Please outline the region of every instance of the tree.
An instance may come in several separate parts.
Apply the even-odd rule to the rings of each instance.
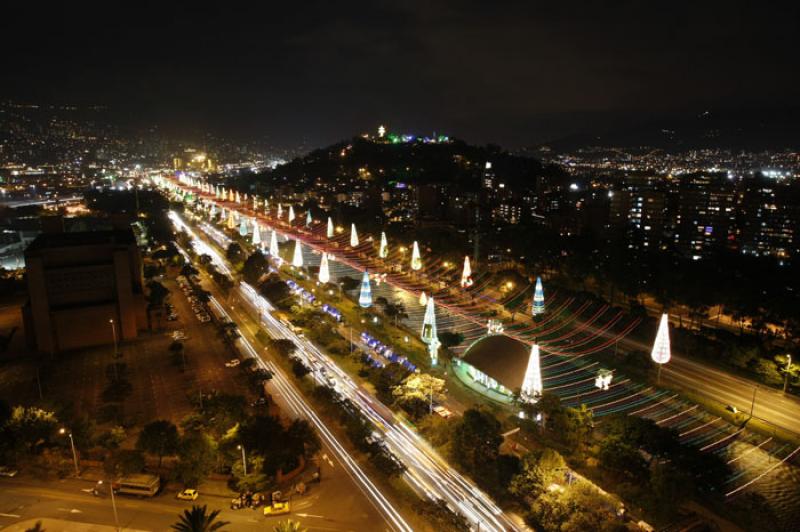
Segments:
[[[196,487],[213,469],[216,462],[216,444],[209,434],[197,431],[187,431],[181,438],[177,452],[178,456],[177,474],[186,487]]]
[[[155,307],[159,307],[163,306],[164,301],[169,294],[169,292],[159,281],[152,280],[147,285],[149,291],[148,302]]]
[[[50,442],[55,434],[58,423],[58,420],[53,412],[34,407],[15,406],[11,412],[10,417],[3,428],[5,433],[3,440],[11,447],[22,453],[35,453],[42,444]]]
[[[158,467],[161,467],[163,456],[175,454],[178,450],[179,446],[179,437],[177,427],[169,421],[165,420],[158,420],[147,424],[143,428],[139,436],[136,444],[136,448],[150,454],[158,456],[159,460]]]
[[[232,242],[226,249],[226,257],[230,262],[234,263],[238,263],[243,259],[244,253],[240,245],[236,242]]]
[[[220,521],[216,520],[221,510],[215,510],[209,513],[206,505],[201,507],[196,505],[190,510],[185,510],[180,516],[179,521],[170,527],[177,532],[213,532],[221,529],[231,523],[224,521]]]
[[[474,478],[479,478],[491,482],[496,474],[495,466],[499,455],[499,448],[503,440],[500,430],[501,426],[499,421],[488,411],[480,408],[472,408],[466,411],[453,431],[452,444],[452,453],[454,460],[472,474]]]
[[[295,357],[291,357],[292,367],[292,371],[296,377],[301,378],[309,374],[311,371],[303,362],[303,361]]]
[[[308,458],[316,454],[321,449],[321,442],[317,433],[306,419],[296,419],[290,425],[287,430],[287,436],[293,443],[292,448],[304,448],[304,456]]]
[[[468,532],[470,528],[468,520],[462,515],[450,509],[446,501],[442,499],[436,499],[435,501],[425,500],[418,501],[414,506],[414,510],[432,524],[437,531],[458,532]]]
[[[297,347],[291,340],[285,339],[275,339],[270,341],[270,347],[276,351],[279,355],[286,357],[290,357],[296,351]]]
[[[301,523],[293,521],[290,518],[289,520],[278,522],[273,528],[274,532],[307,532],[307,529],[301,527]]]
[[[257,286],[259,279],[269,271],[269,265],[267,260],[261,252],[257,250],[250,255],[244,263],[242,273],[244,280],[251,285]]]
[[[42,525],[42,521],[37,521],[34,526],[26,529],[25,532],[45,532],[45,530]]]
[[[443,348],[449,349],[449,348],[458,346],[463,342],[465,338],[462,333],[448,331],[438,333],[438,337],[441,342]]]
[[[522,499],[534,500],[552,483],[562,476],[566,468],[566,464],[562,456],[554,450],[546,448],[542,450],[537,450],[530,453],[525,456],[522,463],[522,471],[512,478],[509,490],[512,494]]]

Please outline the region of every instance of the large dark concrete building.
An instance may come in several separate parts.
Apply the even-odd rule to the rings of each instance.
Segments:
[[[26,248],[25,255],[29,299],[22,309],[28,343],[32,348],[45,354],[113,342],[115,333],[118,341],[133,339],[147,326],[146,309],[143,291],[142,262],[133,231],[125,223],[113,230],[67,233],[57,219],[43,225],[44,231]]]

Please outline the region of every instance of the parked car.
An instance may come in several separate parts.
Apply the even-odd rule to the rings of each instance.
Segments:
[[[240,360],[238,359],[231,359],[230,361],[225,363],[225,366],[231,368],[238,367],[240,364]]]
[[[283,515],[290,513],[290,505],[289,501],[281,502],[283,501],[276,501],[269,505],[265,506],[263,512],[265,516]]]
[[[198,490],[194,489],[185,489],[177,494],[177,499],[184,500],[194,501],[198,498],[199,494]]]
[[[7,466],[4,466],[0,467],[0,476],[5,477],[11,478],[15,477],[18,473],[18,470],[11,468]]]

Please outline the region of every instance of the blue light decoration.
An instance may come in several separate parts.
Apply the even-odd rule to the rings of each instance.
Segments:
[[[384,344],[370,335],[370,334],[365,331],[361,333],[361,341],[376,354],[388,360],[392,363],[398,363],[411,372],[415,371],[418,368],[404,356],[396,354],[392,348]],[[372,357],[367,356],[373,361]]]
[[[360,307],[364,308],[368,308],[372,306],[372,298],[371,291],[369,273],[365,270],[363,274],[359,298],[358,302]]]
[[[544,314],[545,310],[545,304],[542,281],[540,276],[539,278],[537,275],[537,279],[533,298],[532,313],[535,316],[539,315]]]
[[[332,306],[327,304],[323,304],[322,309],[323,311],[332,317],[339,323],[342,319],[342,315],[339,310]]]
[[[308,303],[313,303],[317,298],[310,292],[306,290],[299,285],[291,279],[285,281],[286,285],[289,287],[291,292],[298,295],[305,301]]]
[[[243,237],[247,236],[248,232],[248,227],[246,219],[244,216],[242,216],[239,231],[240,235]]]

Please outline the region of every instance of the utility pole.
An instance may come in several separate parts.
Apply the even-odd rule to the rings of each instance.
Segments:
[[[785,394],[787,390],[788,386],[789,374],[790,374],[792,358],[790,354],[786,354],[787,363],[786,361],[786,367],[784,371],[785,373],[785,377],[784,381],[783,392]]]
[[[754,407],[756,399],[756,394],[758,390],[758,386],[755,386],[754,389],[751,406],[750,414],[750,418],[752,418],[753,417]]]

